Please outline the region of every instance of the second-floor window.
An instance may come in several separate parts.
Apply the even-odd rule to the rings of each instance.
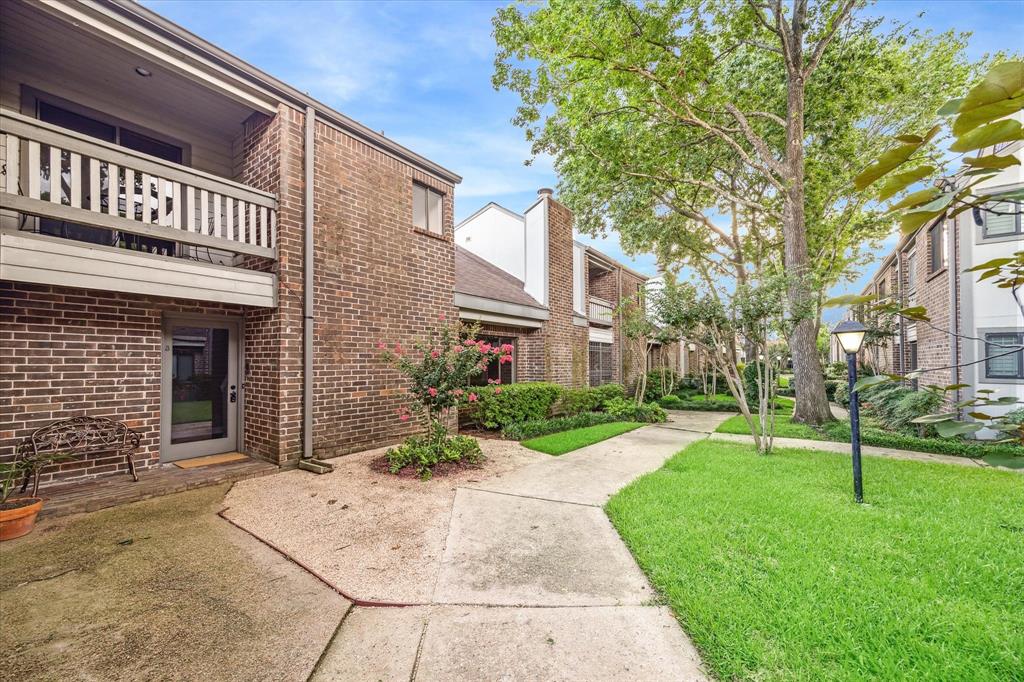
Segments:
[[[908,304],[914,304],[916,301],[916,251],[910,251],[906,257],[906,296]]]
[[[940,221],[931,227],[928,232],[929,246],[929,273],[934,273],[946,267],[946,229],[944,221]]]
[[[984,239],[996,238],[1022,234],[1022,206],[1020,202],[1010,201],[989,203],[986,208],[990,210],[981,211],[982,226]]]
[[[421,184],[413,183],[413,223],[416,228],[439,235],[443,233],[442,218],[443,212],[442,208],[443,200],[442,194]]]
[[[1012,353],[1013,348],[1024,345],[1024,332],[992,332],[985,334],[985,357],[985,377],[991,379],[1024,379],[1024,350],[1018,350]]]

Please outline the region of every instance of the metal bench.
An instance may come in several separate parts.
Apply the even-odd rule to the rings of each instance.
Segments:
[[[21,487],[22,494],[27,488],[30,478],[34,478],[32,496],[37,496],[40,476],[44,468],[53,461],[72,459],[79,456],[97,453],[116,453],[126,458],[130,475],[138,482],[133,456],[140,443],[140,434],[123,423],[106,418],[81,416],[55,422],[38,429],[20,443],[17,449],[16,459],[31,462]]]

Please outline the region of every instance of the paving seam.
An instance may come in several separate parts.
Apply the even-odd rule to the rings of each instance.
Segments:
[[[417,647],[416,653],[411,671],[410,672],[409,682],[414,682],[417,675],[426,634],[429,623],[429,613],[424,621]]]
[[[354,610],[355,606],[351,601],[349,605],[345,611],[331,636],[328,640],[316,662],[307,677],[307,682],[310,682],[319,670],[327,654],[341,630],[343,624],[349,615]]]
[[[514,493],[502,491],[498,491],[466,486],[459,489],[470,490],[487,493],[541,501],[560,504],[566,504],[594,508],[602,508],[604,505],[596,504],[561,500],[524,494]]]

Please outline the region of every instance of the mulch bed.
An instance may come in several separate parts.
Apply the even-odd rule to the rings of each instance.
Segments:
[[[469,470],[478,470],[482,468],[486,458],[481,456],[480,460],[474,464],[464,460],[456,462],[443,462],[436,465],[433,469],[433,478],[441,478]],[[387,456],[384,454],[372,459],[369,463],[370,468],[375,472],[406,479],[420,479],[419,473],[414,466],[407,466],[394,475],[390,471]]]

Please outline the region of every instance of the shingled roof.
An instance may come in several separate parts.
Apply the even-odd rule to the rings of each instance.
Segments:
[[[456,246],[455,268],[456,272],[454,292],[505,302],[539,308],[546,308],[524,290],[524,282],[460,246]]]

